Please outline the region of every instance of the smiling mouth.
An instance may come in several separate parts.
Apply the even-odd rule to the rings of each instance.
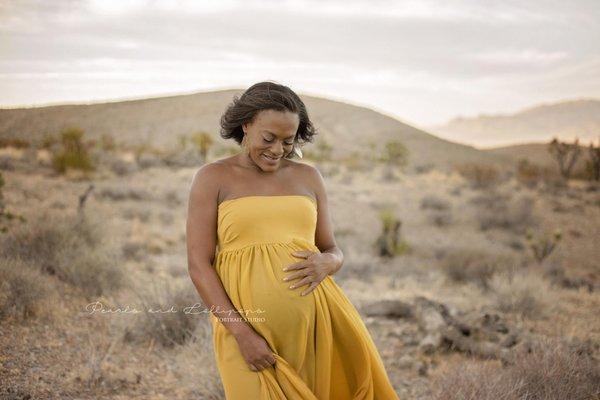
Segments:
[[[263,154],[261,155],[267,159],[267,160],[272,161],[276,161],[280,159],[280,157],[272,157],[265,154]]]

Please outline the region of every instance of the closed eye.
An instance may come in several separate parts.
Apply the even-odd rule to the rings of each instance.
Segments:
[[[271,143],[275,140],[272,139],[268,140],[270,139],[263,138],[263,140],[267,143]],[[293,142],[289,143],[288,142],[284,142],[284,145],[288,146],[292,146],[294,144]]]

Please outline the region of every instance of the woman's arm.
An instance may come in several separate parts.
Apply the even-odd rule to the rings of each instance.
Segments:
[[[314,167],[310,167],[312,172],[311,175],[311,180],[313,184],[317,198],[318,212],[318,216],[315,237],[315,245],[325,254],[331,254],[331,270],[328,275],[334,275],[343,266],[344,257],[343,253],[337,245],[334,234],[334,229],[328,206],[328,199],[325,182],[319,170]]]
[[[219,176],[220,166],[216,164],[206,164],[195,173],[191,185],[189,197],[186,230],[188,269],[189,275],[199,294],[204,304],[234,336],[238,337],[248,333],[252,328],[248,323],[244,321],[232,303],[225,290],[220,279],[213,266],[217,237],[217,207],[218,189],[217,180]]]

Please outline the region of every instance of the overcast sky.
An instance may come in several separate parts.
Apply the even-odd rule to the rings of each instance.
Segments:
[[[515,111],[532,105],[583,97],[600,97],[600,0],[459,1],[443,0],[393,1],[363,0],[232,1],[228,0],[167,1],[93,0],[12,1],[0,0],[0,107],[109,100],[237,87],[244,88],[260,80],[276,80],[299,92],[365,105],[422,128],[454,117]]]

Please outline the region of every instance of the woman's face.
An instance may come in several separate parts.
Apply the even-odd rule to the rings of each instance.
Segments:
[[[287,111],[263,110],[256,115],[252,123],[243,125],[243,129],[246,134],[246,141],[249,151],[249,155],[250,159],[256,166],[264,171],[273,171],[278,169],[281,163],[281,159],[291,152],[293,148],[294,140],[299,124],[299,118],[298,114]]]

